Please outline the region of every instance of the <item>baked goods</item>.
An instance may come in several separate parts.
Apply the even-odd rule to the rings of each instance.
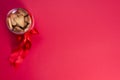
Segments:
[[[12,9],[8,14],[7,19],[7,23],[9,30],[13,32],[14,33],[18,34],[22,34],[28,31],[29,30],[30,30],[32,22],[32,19],[30,14],[24,9],[20,8],[15,8],[17,9]]]

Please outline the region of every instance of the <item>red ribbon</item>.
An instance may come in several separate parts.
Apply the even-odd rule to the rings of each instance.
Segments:
[[[21,35],[17,35],[17,40],[20,44],[12,53],[9,59],[10,63],[14,66],[15,66],[15,67],[21,63],[26,56],[31,47],[32,43],[31,45],[31,36],[35,34],[38,34],[38,32],[35,28],[30,31],[25,33],[26,34]]]

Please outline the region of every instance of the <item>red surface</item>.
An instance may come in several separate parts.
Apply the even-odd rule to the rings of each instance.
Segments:
[[[120,0],[20,0],[22,1],[16,0],[9,2],[12,0],[1,0],[0,3],[0,40],[0,80],[120,80]],[[35,19],[35,26],[39,30],[40,34],[39,36],[33,36],[33,44],[29,54],[19,68],[16,70],[9,64],[8,59],[12,48],[15,46],[14,41],[14,36],[7,30],[5,22],[5,16],[10,9],[15,7],[23,7],[27,9],[34,15]]]

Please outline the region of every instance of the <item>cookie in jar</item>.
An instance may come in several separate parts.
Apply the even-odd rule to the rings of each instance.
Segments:
[[[32,29],[33,22],[33,18],[32,17],[28,11],[22,8],[16,8],[11,10],[10,10],[8,14],[7,15],[7,22],[6,20],[8,28],[11,32],[12,32],[16,34],[23,34]]]

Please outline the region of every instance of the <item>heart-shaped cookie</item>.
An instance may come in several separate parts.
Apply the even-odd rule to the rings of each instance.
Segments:
[[[17,15],[19,16],[15,18],[15,21],[19,26],[24,27],[24,16],[20,15]]]

